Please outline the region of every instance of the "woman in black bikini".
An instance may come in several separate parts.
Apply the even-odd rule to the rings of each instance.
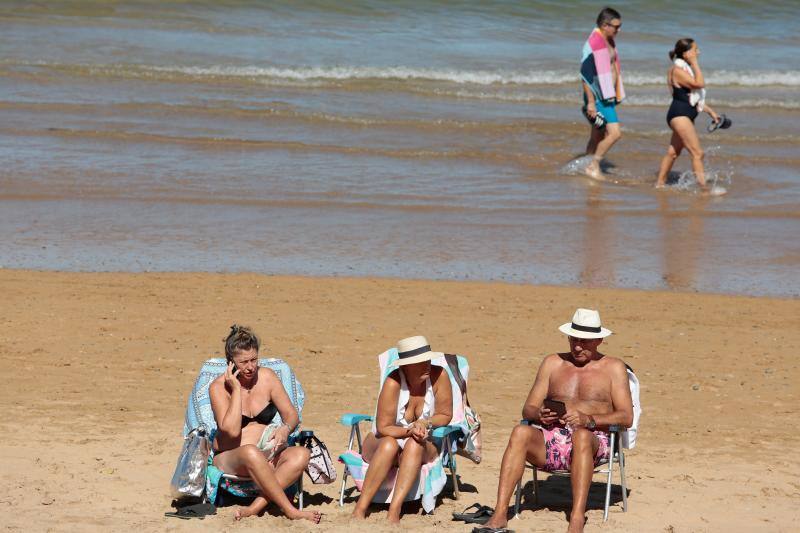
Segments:
[[[694,127],[694,121],[698,114],[697,104],[692,105],[691,100],[692,92],[702,90],[705,86],[704,77],[698,62],[699,49],[693,39],[685,38],[677,41],[673,50],[668,53],[673,62],[679,59],[685,61],[693,72],[694,76],[674,63],[668,71],[667,78],[673,99],[667,115],[667,123],[673,132],[669,148],[661,163],[656,184],[657,188],[664,187],[668,175],[675,161],[685,147],[692,157],[692,168],[698,183],[704,192],[708,190],[705,179],[703,160],[704,154]],[[703,104],[702,110],[708,113],[716,123],[720,118],[707,104]]]
[[[301,511],[295,508],[284,493],[284,489],[292,484],[301,476],[309,461],[309,451],[304,447],[295,446],[287,448],[286,443],[291,430],[299,424],[299,417],[279,378],[272,370],[258,366],[259,339],[249,328],[234,325],[225,343],[225,350],[228,366],[225,373],[211,383],[209,390],[212,408],[218,428],[214,444],[213,464],[224,472],[251,477],[261,489],[261,494],[250,506],[238,509],[235,515],[236,520],[262,512],[269,501],[274,502],[289,519],[306,519],[318,524],[321,513],[314,511]],[[280,413],[283,424],[276,429],[270,425],[276,413]],[[264,433],[273,430],[271,436]]]

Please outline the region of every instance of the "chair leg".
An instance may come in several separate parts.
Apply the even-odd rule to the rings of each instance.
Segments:
[[[363,454],[362,444],[362,440],[359,423],[355,424],[355,431],[357,439],[359,454]]]
[[[603,522],[607,521],[610,501],[610,497],[613,469],[615,450],[615,434],[613,431],[610,435],[610,454],[608,462],[608,470],[606,491],[604,507]]]
[[[342,507],[343,503],[344,494],[346,487],[346,482],[348,474],[347,467],[345,464],[343,472],[341,490],[340,488],[339,506]],[[348,447],[348,451],[352,450],[358,426],[359,425],[355,424],[351,426],[351,430],[349,438]],[[361,453],[361,449],[360,434],[359,435],[358,443],[359,447],[359,453]]]
[[[299,510],[303,511],[304,503],[303,478],[303,474],[301,473],[300,477],[297,482],[298,497],[299,503]]]
[[[619,463],[621,483],[622,490],[623,504],[623,512],[627,512],[627,489],[625,475],[625,457],[621,447],[620,446],[619,455]]]
[[[343,474],[339,500],[339,506],[342,507],[343,505],[344,491],[345,493],[347,474],[347,468],[345,465]]]
[[[451,441],[449,434],[445,439],[443,444],[446,446],[449,466],[453,483],[454,499],[457,500],[460,498],[460,494],[459,483],[457,475],[457,466],[456,461],[455,454],[452,453]]]
[[[521,503],[522,487],[522,477],[516,487],[516,491],[514,511],[514,518],[519,518],[520,514],[519,509]],[[523,476],[524,478],[524,471]]]
[[[538,473],[538,468],[535,466],[533,466],[533,485],[534,497],[534,501],[538,506],[539,502],[539,485],[537,471]]]

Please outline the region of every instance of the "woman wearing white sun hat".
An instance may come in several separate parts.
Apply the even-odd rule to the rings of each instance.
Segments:
[[[374,428],[364,439],[362,456],[369,465],[360,496],[353,513],[355,518],[364,518],[374,496],[384,481],[391,467],[398,466],[397,476],[388,516],[389,522],[398,522],[403,501],[419,474],[421,465],[434,460],[440,450],[427,438],[433,428],[447,425],[452,417],[452,390],[449,377],[442,367],[431,365],[432,360],[444,355],[440,352],[433,352],[426,338],[421,335],[399,340],[397,347],[399,358],[390,365],[396,368],[386,377],[379,395]]]

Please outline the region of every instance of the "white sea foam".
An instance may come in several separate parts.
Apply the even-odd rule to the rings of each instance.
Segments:
[[[0,64],[6,66],[31,66],[60,69],[81,69],[95,73],[143,75],[174,74],[201,78],[206,77],[246,78],[267,80],[274,79],[301,81],[323,81],[392,80],[446,82],[467,85],[553,85],[572,84],[579,80],[578,68],[513,70],[503,69],[469,69],[396,66],[377,67],[373,66],[242,66],[220,65],[196,66],[169,65],[165,66],[134,64],[63,64],[41,61],[20,62],[4,60]],[[706,75],[709,85],[756,87],[767,86],[800,87],[800,71],[746,70],[707,70]],[[624,70],[624,84],[631,86],[664,85],[664,70],[648,71]]]
[[[283,67],[231,66],[213,65],[204,67],[166,66],[139,66],[145,70],[180,73],[192,76],[263,78],[277,78],[295,80],[334,80],[338,81],[357,80],[413,80],[447,82],[478,85],[553,85],[573,83],[580,79],[576,70],[533,70],[529,71],[509,70],[472,70],[420,68],[401,66],[383,67],[349,66],[316,67],[312,66]],[[724,86],[736,85],[747,86],[800,86],[800,71],[710,71],[707,75],[709,84]],[[651,85],[664,85],[664,72],[646,72],[626,71],[624,75],[625,84],[634,86]]]
[[[527,91],[504,92],[487,90],[473,89],[446,90],[437,88],[432,91],[439,96],[462,98],[483,99],[525,103],[550,103],[574,105],[577,97],[573,94],[567,94]],[[719,106],[730,108],[774,108],[791,110],[800,109],[800,100],[784,100],[779,97],[774,99],[766,98],[745,98],[731,99],[715,97],[714,102]],[[635,95],[626,97],[625,104],[629,106],[654,106],[665,107],[669,105],[671,99],[667,96],[651,96]]]

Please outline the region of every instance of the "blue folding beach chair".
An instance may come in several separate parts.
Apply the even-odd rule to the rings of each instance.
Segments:
[[[212,443],[217,430],[217,426],[211,406],[209,391],[210,383],[226,371],[227,363],[225,358],[211,358],[204,363],[192,389],[188,402],[183,431],[184,438],[191,430],[205,425]],[[213,451],[208,463],[206,478],[206,487],[204,500],[216,504],[220,496],[219,489],[239,497],[254,497],[259,495],[259,488],[251,479],[223,472],[212,464]],[[281,381],[301,421],[305,397],[304,390],[289,365],[281,359],[267,358],[258,360],[259,367],[265,367],[274,371]],[[298,508],[303,509],[302,474],[296,484],[286,491],[298,495]],[[297,444],[300,423],[289,437],[289,445]],[[273,419],[272,423],[282,423],[278,412]]]
[[[423,509],[429,513],[433,512],[436,498],[444,486],[446,478],[444,467],[448,467],[452,479],[454,498],[459,499],[459,483],[456,471],[456,461],[457,441],[468,434],[461,391],[445,357],[455,357],[461,374],[465,382],[468,378],[469,368],[466,358],[462,356],[445,356],[432,360],[431,364],[443,367],[447,372],[453,388],[453,415],[450,425],[434,429],[431,434],[433,439],[441,440],[441,453],[434,462],[422,466],[420,476],[406,497],[406,501],[422,500]],[[360,489],[369,465],[361,458],[362,442],[360,422],[373,422],[374,416],[353,413],[343,415],[340,420],[343,425],[351,427],[347,451],[339,456],[339,461],[345,465],[340,493],[339,505],[343,506],[348,475],[352,477],[356,485],[355,489]],[[389,364],[398,358],[397,348],[392,348],[378,356],[381,375],[379,391],[385,379],[394,368],[390,368]],[[394,489],[395,472],[391,470],[384,483],[373,498],[374,503],[389,503]],[[355,443],[358,447],[358,453],[353,449]]]

